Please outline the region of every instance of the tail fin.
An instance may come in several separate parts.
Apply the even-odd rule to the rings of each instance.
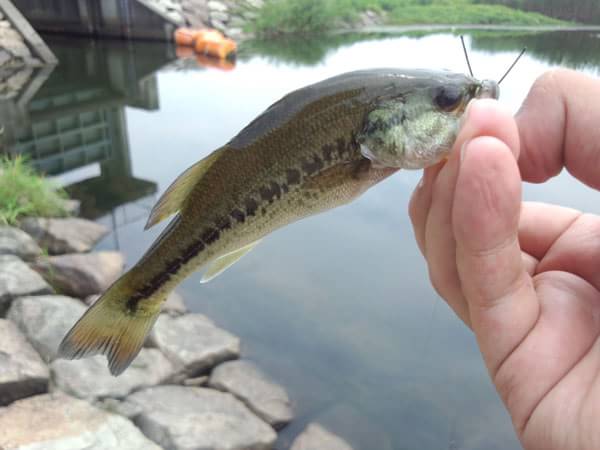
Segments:
[[[127,298],[118,298],[120,291],[115,284],[91,306],[66,335],[60,345],[58,351],[58,356],[67,359],[78,359],[97,354],[103,354],[107,356],[109,368],[112,375],[118,376],[126,369],[137,355],[160,312],[160,301],[145,299],[148,303],[142,308],[138,308],[132,311],[127,308]]]

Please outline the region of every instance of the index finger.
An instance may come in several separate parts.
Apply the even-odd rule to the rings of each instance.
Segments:
[[[588,76],[571,70],[559,69],[546,73],[536,80],[516,117],[521,141],[521,153],[518,161],[522,177],[525,181],[536,182],[543,182],[559,173],[564,166],[574,176],[584,183],[596,189],[600,189],[600,80]]]

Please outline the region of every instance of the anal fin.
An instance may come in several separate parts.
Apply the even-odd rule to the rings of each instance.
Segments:
[[[226,254],[214,260],[209,266],[203,275],[200,282],[204,283],[208,282],[216,277],[238,261],[243,256],[253,249],[261,240],[257,240],[232,252]]]

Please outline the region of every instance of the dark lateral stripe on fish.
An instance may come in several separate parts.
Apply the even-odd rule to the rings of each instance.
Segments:
[[[286,172],[286,177],[288,185],[295,185],[300,183],[301,181],[301,173],[299,170],[295,169],[287,169]]]
[[[238,222],[243,223],[245,222],[246,216],[244,212],[243,213],[240,209],[234,208],[236,209],[233,209],[230,215],[233,218]]]
[[[244,203],[246,208],[246,216],[254,216],[259,206],[257,201],[254,198],[250,197],[246,199]]]
[[[127,309],[133,313],[137,310],[139,302],[146,298],[148,298],[170,279],[171,276],[176,274],[181,267],[195,257],[209,245],[218,240],[222,232],[231,228],[232,224],[230,218],[225,216],[220,218],[216,222],[216,228],[209,228],[204,230],[199,239],[195,241],[183,251],[182,257],[167,263],[164,271],[155,276],[136,293],[129,298],[127,302]],[[248,197],[245,201],[246,213],[237,208],[233,209],[229,216],[239,222],[245,222],[246,217],[255,215],[259,205],[254,198]],[[270,191],[265,195],[269,198],[263,200],[271,202],[274,195],[281,196],[281,189],[278,184],[272,182]]]
[[[316,154],[302,164],[300,169],[286,169],[286,182],[279,183],[272,181],[267,185],[262,186],[258,191],[261,203],[251,196],[247,197],[243,202],[245,211],[236,207],[230,212],[229,217],[223,216],[214,221],[215,226],[203,230],[199,239],[195,241],[183,251],[182,257],[167,263],[164,270],[155,276],[127,301],[127,307],[132,313],[136,311],[140,301],[150,297],[174,275],[178,272],[180,268],[196,256],[208,246],[217,241],[220,237],[222,232],[233,227],[231,219],[242,223],[259,212],[266,215],[265,203],[270,204],[281,198],[283,193],[289,192],[290,186],[301,184],[304,177],[310,177],[326,168],[326,161],[331,164],[338,158],[342,158],[345,153],[353,150],[356,144],[341,138],[336,140],[335,145],[327,144],[320,148],[325,157],[323,158]],[[303,194],[307,199],[316,198],[316,194],[307,192]]]
[[[324,160],[328,163],[330,163],[334,161],[334,154],[336,150],[335,146],[331,144],[325,144],[322,148],[321,150],[323,154]]]
[[[266,202],[271,203],[275,200],[281,197],[282,187],[278,183],[274,182],[270,182],[268,186],[264,186],[259,189],[260,196],[262,200]]]
[[[302,168],[306,176],[310,176],[318,172],[324,168],[324,164],[322,159],[317,155],[313,155],[313,160],[306,161],[302,164]]]

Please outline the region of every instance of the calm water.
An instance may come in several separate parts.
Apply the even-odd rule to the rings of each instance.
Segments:
[[[244,357],[252,359],[289,390],[298,418],[282,434],[277,448],[284,450],[308,421],[318,421],[345,438],[358,450],[417,449],[520,449],[507,416],[486,374],[473,337],[429,286],[426,268],[414,242],[407,211],[408,200],[421,172],[401,172],[379,185],[348,206],[296,223],[269,236],[253,252],[211,283],[201,286],[196,274],[178,287],[192,311],[204,313],[242,338]],[[180,172],[224,143],[275,100],[291,90],[344,71],[382,66],[445,68],[464,72],[465,64],[457,35],[446,33],[391,36],[337,36],[325,41],[285,41],[248,44],[243,48],[233,71],[198,67],[194,61],[177,62],[173,48],[160,44],[127,44],[72,40],[50,42],[62,63],[51,74],[37,73],[38,90],[19,99],[25,112],[5,114],[4,146],[9,152],[29,154],[41,169],[57,177],[83,204],[83,214],[114,228],[98,248],[123,250],[132,265],[159,233],[162,225],[142,233],[147,214],[156,199]],[[478,78],[498,78],[524,45],[531,49],[503,84],[501,100],[515,112],[535,78],[549,68],[565,64],[597,75],[600,67],[600,35],[593,33],[513,34],[480,32],[467,37],[472,64]],[[544,186],[527,186],[524,196],[600,212],[599,197],[564,174]]]

